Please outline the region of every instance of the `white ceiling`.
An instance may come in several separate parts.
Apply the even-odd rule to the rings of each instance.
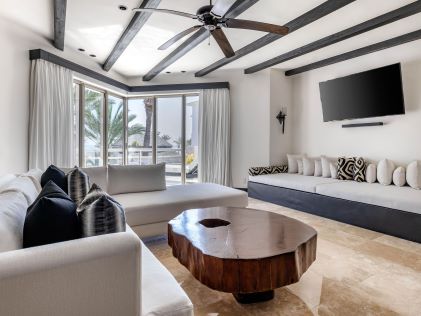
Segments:
[[[139,6],[141,0],[72,0],[68,2],[66,26],[66,49],[73,50],[84,48],[87,54],[96,54],[98,63],[103,63],[133,15],[130,9]],[[358,0],[303,28],[224,67],[226,69],[244,69],[298,47],[410,3],[414,0]],[[144,75],[154,66],[174,49],[176,45],[165,51],[158,51],[157,47],[176,34],[197,23],[193,20],[165,14],[153,14],[146,24],[113,67],[114,70],[127,77]],[[279,65],[273,68],[289,69],[332,56],[419,29],[421,29],[421,13],[360,35]],[[279,24],[284,24],[320,4],[325,0],[292,1],[288,0],[262,0],[238,17]],[[8,10],[9,17],[34,29],[48,37],[52,36],[51,0],[16,1]],[[222,58],[223,55],[214,40],[210,38],[210,47],[205,41],[165,70],[178,73],[183,70],[195,72]],[[235,51],[266,34],[254,31],[226,29],[226,33]],[[206,0],[162,0],[159,7],[194,13],[200,6],[208,4]],[[130,10],[124,11],[117,10],[120,4],[126,5]],[[29,11],[31,18],[27,19]]]

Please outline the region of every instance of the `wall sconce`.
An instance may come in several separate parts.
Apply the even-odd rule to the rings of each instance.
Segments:
[[[282,132],[284,135],[285,127],[285,121],[287,114],[287,108],[285,107],[286,108],[282,108],[278,115],[276,117],[281,125],[282,127]]]

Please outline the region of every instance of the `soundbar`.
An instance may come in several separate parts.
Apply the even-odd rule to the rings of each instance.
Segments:
[[[382,122],[371,122],[369,123],[362,123],[348,124],[344,124],[343,123],[342,128],[349,128],[360,127],[377,126],[381,126],[385,124]]]

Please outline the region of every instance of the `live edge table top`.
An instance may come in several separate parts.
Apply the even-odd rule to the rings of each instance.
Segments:
[[[220,291],[233,293],[236,297],[242,294],[253,294],[271,291],[273,296],[273,289],[297,282],[316,257],[317,232],[311,227],[297,220],[278,214],[265,211],[241,208],[216,207],[212,208],[187,210],[169,222],[168,227],[168,242],[172,248],[173,254],[199,281],[211,288]]]

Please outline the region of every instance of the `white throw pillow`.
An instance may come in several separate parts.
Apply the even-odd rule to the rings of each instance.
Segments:
[[[298,170],[298,174],[303,174],[303,159],[297,159]]]
[[[295,154],[287,154],[288,164],[288,173],[298,173],[298,159],[301,159],[307,155]]]
[[[337,179],[337,164],[332,162],[329,165],[330,173],[332,178]]]
[[[366,180],[368,183],[372,183],[376,182],[377,178],[377,166],[374,164],[370,164],[367,166],[366,173]]]
[[[393,173],[393,184],[400,187],[404,186],[406,183],[406,171],[404,167],[397,167]]]
[[[314,176],[315,170],[315,159],[311,158],[304,157],[302,160],[303,162],[303,175],[308,176]]]
[[[315,169],[314,176],[319,177],[323,176],[322,175],[322,163],[320,159],[316,159],[315,162]]]
[[[332,176],[330,169],[330,163],[335,163],[336,165],[336,159],[334,158],[330,158],[325,156],[321,156],[322,172],[322,177],[327,178],[333,177]]]
[[[421,161],[413,161],[407,166],[406,175],[406,180],[409,185],[413,188],[419,190],[421,189]]]
[[[108,193],[111,195],[126,193],[130,193],[154,191],[164,190],[166,189],[165,168],[165,163],[155,165],[127,166],[120,166],[108,165]]]
[[[395,165],[391,160],[387,159],[382,159],[379,163],[377,167],[377,178],[379,183],[383,185],[388,185],[392,184],[393,177],[393,173],[395,169]]]

